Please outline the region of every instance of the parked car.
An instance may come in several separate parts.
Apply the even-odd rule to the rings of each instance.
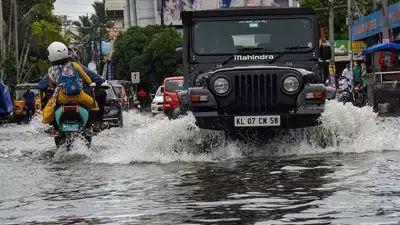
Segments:
[[[166,114],[170,119],[172,116],[172,114],[175,109],[179,107],[179,102],[177,94],[177,92],[183,90],[184,88],[183,83],[184,85],[184,79],[183,75],[178,77],[171,77],[165,78],[164,83],[163,104],[163,108],[164,114]]]
[[[111,127],[123,127],[123,125],[122,106],[118,100],[117,95],[115,91],[109,83],[104,83],[103,82],[102,87],[106,90],[107,94],[106,102],[104,112],[103,122],[107,122],[110,126]]]
[[[165,87],[161,86],[157,89],[157,91],[152,101],[151,106],[151,111],[153,115],[161,113],[163,113],[163,96],[164,88]]]
[[[124,87],[122,84],[111,83],[111,85],[113,88],[116,94],[116,96],[121,105],[123,109],[123,110],[127,111],[130,107],[129,102],[129,100]]]

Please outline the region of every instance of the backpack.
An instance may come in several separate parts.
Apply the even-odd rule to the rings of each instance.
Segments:
[[[59,84],[61,90],[67,95],[76,95],[80,93],[82,91],[83,87],[83,82],[81,77],[78,71],[71,65],[71,69],[72,69],[71,73],[64,73],[64,71],[60,69],[60,73],[58,77],[58,86]]]

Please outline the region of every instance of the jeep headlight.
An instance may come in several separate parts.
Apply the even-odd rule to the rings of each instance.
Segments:
[[[300,83],[299,79],[297,77],[293,76],[288,76],[284,79],[283,84],[283,86],[284,90],[290,93],[294,93],[295,92],[299,89]]]
[[[223,94],[227,93],[227,92],[229,89],[229,84],[228,80],[222,77],[220,77],[215,80],[213,85],[214,89],[217,94]]]

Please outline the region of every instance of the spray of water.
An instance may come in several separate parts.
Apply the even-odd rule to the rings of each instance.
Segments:
[[[92,147],[88,148],[82,140],[77,140],[74,144],[71,152],[66,153],[64,148],[56,150],[53,139],[44,133],[46,126],[42,125],[39,118],[35,118],[29,125],[6,125],[0,129],[0,157],[17,157],[29,155],[40,155],[44,152],[55,151],[53,160],[62,162],[72,157],[73,159],[80,158],[92,163],[116,163],[157,162],[166,163],[174,161],[218,161],[244,157],[250,154],[279,156],[286,155],[292,155],[319,154],[336,152],[347,153],[356,153],[369,151],[400,150],[400,141],[399,136],[400,120],[396,118],[380,118],[368,107],[358,108],[348,104],[344,105],[335,101],[331,101],[326,104],[326,111],[321,117],[322,125],[315,127],[293,130],[282,133],[266,144],[261,144],[252,145],[231,141],[222,132],[203,130],[194,125],[195,120],[191,115],[171,121],[161,115],[153,117],[153,116],[132,111],[124,114],[124,127],[106,130],[94,137]]]

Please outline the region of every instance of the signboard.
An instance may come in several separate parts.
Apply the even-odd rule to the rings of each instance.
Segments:
[[[354,55],[358,55],[360,52],[366,48],[366,46],[363,42],[359,41],[353,41],[352,44],[352,50]]]
[[[349,41],[347,40],[335,40],[334,43],[335,47],[334,45],[335,51],[334,50],[335,54],[336,55],[347,55],[348,53],[348,47]]]
[[[349,40],[335,40],[335,55],[339,56],[344,55],[348,55],[349,49]],[[362,42],[360,41],[353,41],[352,44],[353,54],[356,55],[360,52],[365,49],[366,45]]]
[[[381,10],[379,10],[355,21],[352,25],[352,40],[360,40],[368,37],[382,32],[382,24],[383,18]],[[389,20],[389,29],[394,29],[392,28],[400,27],[400,2],[388,6]]]
[[[221,8],[238,7],[253,7],[262,6],[285,7],[298,7],[298,4],[296,0],[165,0],[164,13],[164,23],[167,25],[171,24],[174,25],[182,25],[180,15],[181,11],[193,11],[215,9]],[[155,7],[155,13],[156,23],[160,25],[161,19],[161,5],[162,0],[154,0]]]
[[[138,72],[131,72],[131,82],[134,84],[140,83],[140,73]]]

